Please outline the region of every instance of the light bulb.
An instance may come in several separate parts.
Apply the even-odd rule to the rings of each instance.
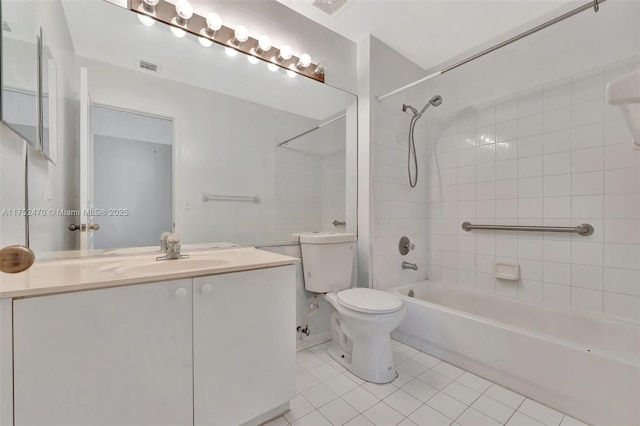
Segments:
[[[238,53],[239,52],[234,49],[229,47],[225,47],[225,52],[228,56],[233,57],[237,55]]]
[[[291,78],[295,78],[297,75],[297,73],[291,70],[287,70],[287,75]]]
[[[222,22],[221,18],[218,14],[214,13],[209,13],[206,17],[206,22],[208,29],[214,32],[219,30],[222,26]]]
[[[303,53],[300,57],[298,62],[296,66],[299,68],[307,68],[311,63],[311,58],[309,54]]]
[[[180,18],[184,19],[185,20],[189,20],[193,15],[193,8],[191,4],[190,4],[188,0],[178,0],[175,5],[176,12]]]
[[[266,52],[270,50],[272,46],[272,42],[269,36],[264,35],[259,38],[258,44],[259,48],[261,51],[260,53]]]
[[[238,43],[242,43],[248,40],[249,36],[248,29],[240,24],[235,30],[234,35],[235,39]]]
[[[150,13],[151,14],[155,13],[155,6],[158,4],[159,0],[143,0],[142,8],[146,13]]]
[[[259,61],[259,59],[254,56],[250,55],[247,55],[247,57],[248,61],[252,64],[257,64]]]
[[[206,48],[211,47],[213,44],[213,42],[207,38],[203,37],[198,37],[198,40],[201,45]]]
[[[140,22],[144,25],[148,27],[153,26],[156,22],[156,20],[151,17],[139,14],[138,13],[138,18]]]
[[[285,45],[281,47],[278,59],[280,61],[284,61],[288,60],[293,56],[293,52],[291,47],[287,45]]]
[[[178,38],[182,38],[186,35],[186,31],[183,30],[179,28],[173,27],[175,26],[170,26],[169,28],[171,32],[174,36]]]
[[[327,66],[326,62],[322,61],[323,62],[319,62],[314,71],[314,75],[318,76],[323,75],[325,75],[327,70]]]
[[[268,63],[267,65],[268,69],[272,72],[274,72],[278,71],[279,67],[278,65],[272,63]]]

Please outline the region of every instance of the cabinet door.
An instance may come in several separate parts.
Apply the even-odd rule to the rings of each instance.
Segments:
[[[14,301],[14,333],[15,425],[192,425],[192,292],[191,279],[30,298]]]
[[[243,424],[295,398],[295,266],[290,266],[221,275],[194,279],[194,425],[236,425]]]

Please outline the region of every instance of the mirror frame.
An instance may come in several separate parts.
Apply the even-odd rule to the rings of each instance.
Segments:
[[[43,158],[55,164],[55,162],[48,154],[44,152],[44,114],[43,73],[43,32],[42,27],[39,27],[39,32],[36,36],[36,105],[36,137],[32,144],[23,134],[4,119],[4,114],[2,98],[2,91],[4,87],[4,80],[5,74],[3,69],[4,61],[2,55],[4,51],[4,35],[0,36],[0,122],[21,138],[27,146],[38,154]],[[2,9],[2,5],[0,1],[0,23],[3,18]]]

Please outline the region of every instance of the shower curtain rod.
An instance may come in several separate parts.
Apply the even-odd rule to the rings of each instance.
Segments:
[[[595,12],[599,12],[599,5],[607,0],[593,0],[586,4],[524,32],[467,58],[407,85],[381,96],[375,97],[379,102],[386,98],[400,92],[440,75],[452,70],[501,48],[551,26],[586,10],[593,8]]]
[[[346,117],[346,113],[343,114],[332,119],[324,123],[322,123],[315,127],[299,134],[291,138],[277,144],[277,147],[280,147],[284,145],[288,145],[288,143],[305,135],[313,132],[344,117]]]

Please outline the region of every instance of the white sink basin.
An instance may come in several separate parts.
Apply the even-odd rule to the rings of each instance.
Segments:
[[[111,271],[122,274],[152,274],[178,272],[184,270],[202,270],[222,266],[230,263],[229,260],[219,258],[203,257],[193,257],[193,258],[158,261],[153,259],[111,263],[98,268],[98,271]]]

